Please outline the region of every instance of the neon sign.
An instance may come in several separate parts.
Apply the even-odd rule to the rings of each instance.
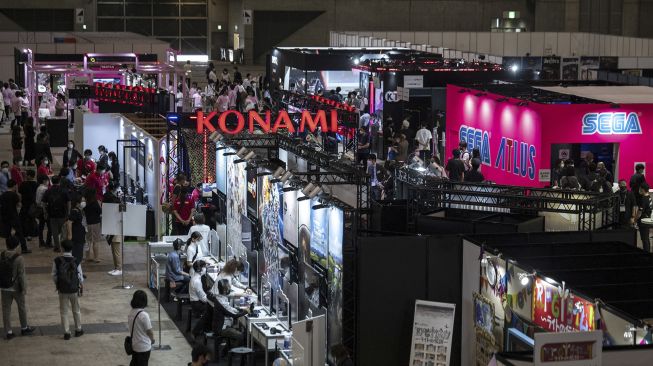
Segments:
[[[127,104],[131,105],[140,106],[154,102],[154,97],[156,94],[156,90],[152,88],[146,88],[138,86],[129,86],[117,84],[96,82],[94,85],[94,90],[93,94],[95,99],[106,102]]]
[[[478,149],[480,153],[480,160],[483,165],[492,166],[508,173],[512,173],[521,177],[527,177],[531,180],[535,179],[536,166],[535,159],[537,153],[535,146],[515,139],[503,136],[501,138],[496,156],[492,159],[491,155],[490,134],[488,131],[473,128],[462,124],[459,130],[460,141],[466,141],[468,150]]]
[[[622,112],[605,112],[603,113],[588,113],[583,116],[582,123],[582,135],[591,135],[597,133],[603,135],[641,134],[642,131],[641,125],[637,114],[633,112],[628,113]]]
[[[232,134],[237,134],[243,131],[247,122],[248,131],[252,134],[255,125],[258,125],[264,133],[276,133],[279,129],[284,129],[291,133],[308,131],[313,132],[319,127],[322,132],[338,132],[338,117],[336,109],[329,110],[329,118],[327,121],[327,112],[323,110],[318,110],[314,115],[305,110],[301,114],[299,125],[296,130],[288,112],[284,110],[279,111],[277,115],[273,118],[270,111],[267,111],[262,115],[252,110],[248,112],[246,116],[240,112],[235,110],[230,110],[220,113],[214,111],[206,115],[201,111],[197,111],[196,122],[196,129],[198,133],[202,133],[206,130],[213,132],[219,129],[221,133]],[[228,118],[235,123],[235,126],[231,125],[227,125]],[[211,121],[217,117],[217,126]]]

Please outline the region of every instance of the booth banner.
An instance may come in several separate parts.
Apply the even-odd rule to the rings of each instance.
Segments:
[[[324,209],[311,209],[310,212],[311,223],[310,246],[310,258],[315,262],[319,264],[324,268],[327,268],[328,242],[329,237],[328,216],[328,210],[323,208]],[[320,203],[317,198],[313,198],[310,202],[311,207],[319,205]]]
[[[592,331],[590,332],[556,333],[536,333],[534,341],[534,366],[540,366],[544,365],[551,366],[601,366],[602,362],[602,331]]]
[[[543,62],[541,79],[548,80],[560,80],[560,71],[561,61],[560,57],[554,56],[549,56],[547,57],[543,57]]]
[[[539,167],[541,148],[541,124],[537,114],[531,108],[523,108],[511,103],[498,101],[499,97],[478,95],[472,92],[464,92],[465,89],[449,86],[447,90],[446,145],[445,150],[447,159],[452,158],[452,150],[458,147],[459,141],[466,141],[468,151],[479,149],[483,174],[487,180],[502,184],[529,186],[539,185],[537,174]]]
[[[323,210],[328,211],[328,279],[329,289],[328,312],[328,319],[335,320],[330,323],[328,335],[329,344],[337,344],[342,342],[343,304],[343,247],[344,225],[344,214],[342,209],[335,207],[331,207]]]
[[[279,279],[279,258],[278,247],[283,241],[283,215],[281,207],[281,183],[271,183],[271,175],[259,177],[259,208],[260,216],[259,220],[261,228],[261,241],[265,263],[265,272],[273,288],[277,291],[281,286]]]
[[[535,279],[535,288],[533,294],[533,310],[532,319],[535,324],[550,332],[561,332],[590,331],[596,329],[595,314],[594,304],[574,294],[564,287],[566,285],[558,286],[552,285],[540,278]]]
[[[414,88],[423,88],[423,75],[404,75],[404,83],[403,87],[407,89]]]
[[[579,75],[579,58],[562,58],[562,80],[577,80]]]
[[[235,155],[230,155],[227,161],[227,238],[227,245],[231,247],[232,255],[240,256],[240,254],[244,254],[244,248],[242,242],[242,229],[243,215],[246,219],[247,206],[246,208],[246,173],[245,168],[246,164],[233,164],[239,158]]]
[[[454,324],[455,304],[443,303],[420,300],[416,300],[409,365],[439,365],[446,366],[450,365],[450,360],[452,339]]]

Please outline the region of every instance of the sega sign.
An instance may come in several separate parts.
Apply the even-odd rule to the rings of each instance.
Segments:
[[[597,133],[601,135],[612,135],[641,134],[642,130],[638,115],[633,112],[605,112],[601,113],[588,113],[583,116],[582,123],[582,135],[591,135]]]
[[[489,135],[488,131],[484,131],[480,129],[476,129],[462,124],[459,130],[460,141],[464,141],[467,142],[467,148],[469,152],[475,149],[478,149],[481,155],[481,160],[482,164],[487,165],[491,165],[490,150]]]

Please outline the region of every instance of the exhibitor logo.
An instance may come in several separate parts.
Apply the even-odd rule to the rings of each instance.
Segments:
[[[603,135],[616,135],[641,134],[642,130],[638,115],[634,112],[606,112],[602,113],[588,113],[583,116],[582,123],[582,135],[592,135],[596,133]]]

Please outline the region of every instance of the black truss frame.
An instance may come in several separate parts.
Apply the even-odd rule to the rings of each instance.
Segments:
[[[579,215],[578,230],[595,230],[616,225],[619,221],[619,199],[616,195],[604,194],[582,191],[564,191],[557,189],[553,189],[497,185],[486,183],[466,183],[450,181],[428,176],[407,167],[396,169],[395,184],[405,184],[408,192],[409,222],[414,223],[420,213],[439,208],[456,208],[461,205],[473,206],[477,210],[502,209],[511,212],[536,214],[542,212],[570,213]]]

